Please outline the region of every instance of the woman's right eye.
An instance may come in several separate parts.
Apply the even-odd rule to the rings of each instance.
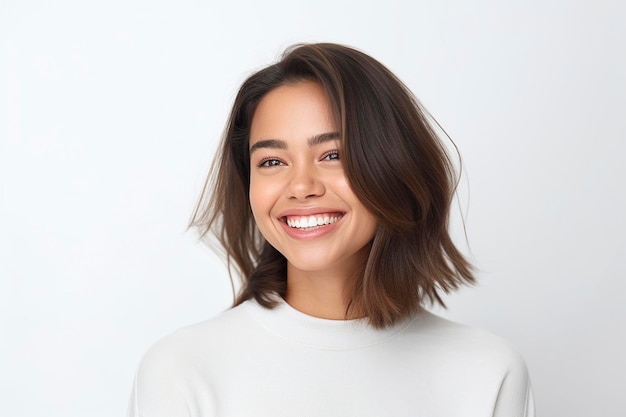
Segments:
[[[266,158],[268,159],[264,159],[257,165],[260,167],[270,167],[279,166],[283,164],[279,159],[273,158]]]

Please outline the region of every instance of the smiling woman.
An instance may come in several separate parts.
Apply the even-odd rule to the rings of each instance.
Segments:
[[[268,93],[260,102],[255,112],[250,129],[250,204],[256,225],[268,243],[285,257],[287,264],[287,290],[284,299],[295,308],[313,316],[331,319],[345,319],[349,299],[344,292],[353,276],[354,271],[360,271],[366,263],[370,243],[375,233],[377,221],[373,214],[361,203],[352,190],[344,173],[340,157],[340,136],[334,122],[328,98],[319,84],[311,81],[299,81],[280,86]],[[265,138],[282,138],[269,141],[276,146],[258,146],[269,142]],[[324,301],[320,303],[310,303],[312,299]],[[335,294],[331,301],[329,294]]]
[[[229,263],[233,262],[244,283],[231,309],[208,321],[178,331],[156,344],[145,356],[140,365],[129,410],[129,416],[349,416],[534,416],[533,398],[524,361],[505,341],[482,331],[446,321],[426,311],[428,302],[441,302],[440,294],[474,282],[471,266],[454,245],[448,233],[448,216],[455,183],[454,169],[425,112],[407,88],[379,62],[355,49],[333,44],[311,44],[290,48],[279,62],[250,76],[238,93],[215,165],[191,221],[204,238],[213,232],[225,248]]]

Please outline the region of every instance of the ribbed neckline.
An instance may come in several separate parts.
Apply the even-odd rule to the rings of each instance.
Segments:
[[[319,349],[338,350],[346,350],[359,348],[383,342],[402,332],[410,325],[414,318],[406,319],[395,325],[384,329],[376,329],[369,325],[367,319],[339,320],[324,319],[311,316],[296,310],[281,298],[277,297],[279,305],[272,309],[268,309],[258,304],[254,299],[247,301],[241,305],[258,323],[273,333],[285,339]]]

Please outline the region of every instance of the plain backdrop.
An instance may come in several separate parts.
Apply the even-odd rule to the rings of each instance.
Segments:
[[[447,297],[449,309],[436,311],[455,320],[485,328],[509,339],[526,358],[532,379],[539,416],[626,416],[626,298],[625,241],[626,21],[623,1],[355,1],[319,0],[314,2],[278,1],[4,1],[0,7],[0,416],[124,416],[137,362],[152,343],[179,327],[212,317],[229,306],[232,293],[224,263],[185,229],[219,139],[236,90],[246,75],[274,61],[285,47],[298,42],[331,41],[355,46],[382,61],[412,89],[459,146],[464,168],[453,218],[454,238],[479,268],[480,285]],[[464,237],[460,212],[465,218],[468,246]]]

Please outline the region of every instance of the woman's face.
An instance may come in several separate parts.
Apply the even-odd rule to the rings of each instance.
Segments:
[[[328,99],[323,89],[315,82],[304,81],[279,87],[267,94],[258,105],[252,121],[250,135],[250,203],[257,226],[267,241],[286,257],[291,271],[333,271],[347,274],[355,272],[365,261],[369,252],[368,244],[374,235],[377,223],[375,218],[362,204],[353,192],[345,176],[339,152],[341,138],[333,119]]]

